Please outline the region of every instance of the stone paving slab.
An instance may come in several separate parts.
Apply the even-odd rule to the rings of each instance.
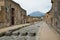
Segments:
[[[54,29],[49,27],[45,22],[42,22],[42,24],[39,29],[39,31],[36,37],[36,40],[60,40],[60,36]]]
[[[35,23],[24,28],[23,28],[13,31],[11,35],[5,35],[1,37],[0,36],[0,40],[36,40],[36,36],[40,25],[40,22],[36,23]],[[21,34],[16,35],[16,33],[20,32],[19,33]],[[27,33],[27,34],[26,35],[26,33]]]
[[[0,34],[6,32],[10,30],[14,30],[20,28],[26,27],[27,26],[31,24],[22,24],[20,25],[16,25],[5,28],[0,29]]]

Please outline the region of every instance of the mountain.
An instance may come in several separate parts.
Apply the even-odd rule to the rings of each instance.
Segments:
[[[32,12],[32,13],[28,15],[36,17],[40,17],[45,15],[46,14],[38,11],[34,11],[36,12]]]

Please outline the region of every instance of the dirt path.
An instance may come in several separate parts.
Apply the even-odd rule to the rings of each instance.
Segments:
[[[39,32],[37,33],[36,40],[60,40],[60,37],[56,31],[51,28],[44,22],[42,22],[42,24],[39,29]]]

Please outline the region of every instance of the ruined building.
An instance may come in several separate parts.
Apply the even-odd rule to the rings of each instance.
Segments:
[[[52,4],[52,7],[50,11],[46,14],[45,18],[47,23],[53,27],[59,34],[60,32],[60,0],[51,0]]]
[[[26,11],[23,9],[22,9],[20,5],[15,2],[11,0],[0,0],[0,27],[8,26],[21,24],[26,22],[26,18],[25,20],[26,15]]]
[[[29,15],[27,16],[26,17],[26,23],[34,23],[40,21],[40,18],[36,17],[34,17]]]
[[[34,19],[32,17],[28,15],[26,18],[27,19],[27,23],[32,23],[32,19]]]

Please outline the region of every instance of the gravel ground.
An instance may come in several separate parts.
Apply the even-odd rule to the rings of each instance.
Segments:
[[[8,36],[6,35],[2,37],[0,37],[0,40],[36,40],[36,36],[38,31],[41,24],[41,22],[37,22],[39,23],[34,23],[34,24],[24,28],[17,30],[12,33],[12,35]]]

